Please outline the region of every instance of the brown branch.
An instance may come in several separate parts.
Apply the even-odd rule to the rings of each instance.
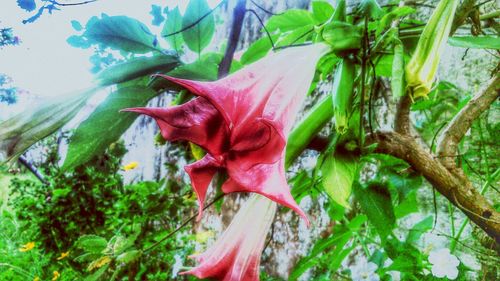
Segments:
[[[489,81],[488,86],[470,100],[455,116],[447,125],[441,134],[438,141],[437,150],[438,156],[444,166],[452,171],[457,171],[455,160],[453,156],[457,154],[457,147],[460,142],[473,123],[499,96],[498,92],[500,88],[500,76],[497,76]],[[460,172],[456,174],[462,175]]]
[[[434,187],[434,188],[448,199],[453,204],[462,210],[467,217],[476,224],[498,243],[500,243],[500,213],[495,210],[491,205],[472,185],[467,179],[458,178],[454,175],[431,154],[420,146],[411,136],[403,135],[393,132],[378,132],[373,135],[368,137],[367,144],[374,143],[379,143],[375,152],[388,154],[404,160],[410,164],[414,170],[421,173]]]
[[[412,101],[409,95],[407,94],[401,98],[398,104],[397,111],[395,116],[394,125],[394,130],[399,133],[403,135],[410,135],[410,115],[409,117]]]
[[[450,36],[455,33],[458,28],[464,23],[471,12],[476,8],[475,5],[477,1],[475,0],[464,0],[462,4],[459,6],[455,15],[453,23],[450,32]]]

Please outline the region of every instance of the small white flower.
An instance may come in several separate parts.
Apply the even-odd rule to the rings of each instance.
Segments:
[[[440,278],[446,277],[451,280],[457,279],[458,273],[458,266],[460,262],[457,257],[451,254],[449,249],[445,248],[437,250],[431,252],[428,259],[432,266],[431,273],[432,271],[433,276]]]
[[[353,281],[379,281],[380,279],[379,275],[374,271],[376,271],[378,267],[375,263],[371,262],[366,263],[366,260],[359,264],[355,270],[352,270],[352,274],[351,276]]]

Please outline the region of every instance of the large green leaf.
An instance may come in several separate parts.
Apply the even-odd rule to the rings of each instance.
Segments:
[[[418,241],[422,235],[430,230],[433,226],[433,217],[431,216],[426,217],[426,218],[419,222],[414,225],[408,234],[406,241],[408,243],[414,243]]]
[[[67,94],[62,97],[55,97],[48,100],[35,107],[26,110],[0,123],[0,162],[14,160],[35,143],[57,131],[72,119],[85,105],[88,99],[95,93],[98,88],[93,88],[86,90]]]
[[[158,56],[146,57],[140,57],[131,59],[124,62],[109,67],[97,74],[96,79],[99,85],[105,86],[125,82],[131,80],[160,71],[165,72],[169,72],[179,64],[178,56],[168,55],[156,55]]]
[[[384,186],[378,183],[373,183],[364,188],[357,184],[354,185],[354,194],[360,205],[363,212],[367,215],[370,222],[374,225],[376,230],[379,234],[382,241],[385,241],[386,237],[391,233],[395,225],[395,216],[391,198],[386,186]]]
[[[167,37],[167,35],[180,31],[182,28],[182,14],[181,16],[178,6],[176,8],[168,11],[167,14],[167,20],[166,20],[161,34],[172,48],[178,52],[181,50],[184,40],[181,33],[174,34]]]
[[[70,169],[85,163],[96,155],[103,153],[108,146],[119,139],[121,135],[125,132],[138,116],[137,114],[128,112],[119,113],[119,111],[126,108],[145,106],[150,99],[154,97],[157,93],[149,88],[139,87],[122,88],[112,93],[106,98],[85,121],[80,124],[71,138],[66,158],[63,166],[63,170]]]
[[[324,0],[317,0],[312,2],[312,7],[313,15],[317,23],[323,23],[327,21],[333,15],[334,9],[331,4]]]
[[[358,158],[351,155],[336,152],[332,155],[328,155],[325,160],[322,166],[323,186],[326,192],[332,200],[344,207],[349,208],[348,200],[351,194],[352,186],[355,176],[356,178]]]
[[[456,37],[452,37],[448,39],[448,43],[453,46],[457,47],[468,48],[493,49],[500,49],[500,37],[486,36],[475,37],[471,36],[465,36],[461,37],[457,36]]]
[[[261,38],[252,43],[246,50],[241,57],[241,60],[240,60],[242,64],[249,64],[258,60],[262,58],[272,49],[272,45],[269,37],[265,36]],[[275,41],[279,36],[275,34],[270,36],[274,43]]]
[[[148,27],[137,20],[126,16],[117,16],[107,17],[107,16],[96,21],[88,27],[84,34],[85,37],[115,49],[140,54],[147,53],[153,51],[158,51],[155,36],[149,31]]]
[[[168,73],[170,74],[168,75],[180,78],[194,80],[201,80],[212,81],[217,79],[218,70],[218,66],[222,58],[222,55],[217,53],[207,53],[202,55],[199,59],[192,63],[183,65],[180,66]]]
[[[183,32],[182,35],[186,44],[190,50],[199,53],[209,44],[213,36],[215,29],[214,17],[212,13],[208,14],[211,10],[206,1],[207,0],[191,0],[188,5],[182,21],[182,27],[186,28],[196,23],[196,24]]]
[[[281,14],[272,16],[266,23],[266,27],[268,31],[273,32],[279,29],[282,32],[287,32],[308,25],[314,25],[315,23],[313,15],[309,11],[300,9],[290,9]]]

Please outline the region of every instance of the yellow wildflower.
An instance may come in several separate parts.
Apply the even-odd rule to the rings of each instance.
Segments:
[[[26,252],[32,250],[35,246],[35,242],[29,242],[27,243],[20,248],[19,249],[20,252]]]
[[[34,276],[36,277],[32,280],[35,281],[40,281],[40,278],[38,276]]]
[[[61,254],[57,259],[57,260],[61,260],[67,257],[68,256],[69,256],[70,251],[65,252],[61,253]]]
[[[90,264],[87,269],[89,270],[87,271],[91,271],[94,269],[99,268],[111,262],[111,258],[108,256],[104,256],[96,260],[91,263]]]
[[[131,162],[123,166],[122,169],[125,171],[127,171],[135,169],[139,164],[138,162],[134,161]]]
[[[60,278],[61,275],[60,274],[58,271],[54,271],[53,274],[53,276],[52,281],[54,281]]]

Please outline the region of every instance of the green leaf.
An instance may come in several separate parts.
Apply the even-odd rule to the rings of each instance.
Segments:
[[[217,79],[217,73],[218,65],[211,63],[206,64],[201,61],[197,61],[190,64],[186,64],[179,67],[172,71],[169,75],[180,78],[187,79],[191,79],[198,78],[198,80],[212,81]]]
[[[333,15],[334,9],[331,4],[324,0],[317,0],[312,2],[312,7],[313,15],[316,20],[319,24],[326,22]]]
[[[303,26],[295,29],[284,36],[277,42],[276,43],[276,47],[290,46],[291,45],[304,43],[305,41],[309,40],[312,34],[314,34],[314,25],[310,24],[310,25]]]
[[[384,13],[380,6],[376,0],[361,0],[358,7],[362,14],[370,18],[376,19],[377,18],[381,17]]]
[[[185,42],[189,49],[199,54],[200,54],[203,49],[208,46],[213,36],[215,29],[214,17],[212,13],[208,14],[211,10],[206,1],[204,0],[190,0],[186,10],[186,12],[182,20],[182,27],[185,28],[195,23],[203,17],[204,18],[193,26],[182,33]]]
[[[332,155],[328,155],[325,160],[321,169],[323,178],[323,187],[332,200],[344,207],[349,208],[348,200],[351,194],[352,185],[357,173],[357,169],[358,157],[353,156],[348,154],[344,154],[337,151]]]
[[[392,77],[393,71],[393,67],[394,55],[382,55],[376,64],[375,69],[377,77],[378,76],[388,77]]]
[[[273,32],[279,29],[282,32],[287,32],[308,25],[314,25],[315,23],[314,19],[312,15],[309,11],[300,9],[290,9],[281,14],[272,16],[266,23],[266,27],[269,32]]]
[[[360,227],[367,219],[365,215],[358,215],[351,220],[347,225],[339,225],[335,226],[332,232],[332,235],[326,238],[317,241],[312,248],[310,254],[300,259],[294,268],[289,278],[291,280],[295,280],[310,268],[321,262],[320,257],[321,253],[326,253],[330,264],[332,259],[336,259],[333,265],[331,266],[336,267],[346,256],[352,249],[343,249],[347,242],[352,238],[353,234],[358,231]],[[332,248],[336,249],[333,251],[325,251]]]
[[[0,161],[9,161],[15,159],[35,143],[57,131],[72,119],[85,105],[88,99],[95,93],[98,88],[94,88],[83,91],[66,94],[61,98],[52,98],[46,101],[34,108],[30,108],[0,123]]]
[[[417,242],[423,234],[432,229],[433,225],[433,216],[429,216],[427,217],[421,221],[415,224],[409,232],[407,238],[406,237],[406,242],[411,244]]]
[[[76,21],[77,20],[73,20],[72,19],[71,24],[74,30],[79,31],[81,31],[83,28],[80,22]]]
[[[249,64],[258,60],[262,58],[267,55],[267,53],[271,50],[272,46],[270,39],[266,36],[263,37],[253,42],[247,49],[243,54],[240,61],[243,64]],[[275,34],[270,36],[274,43],[279,36],[280,35],[276,34]]]
[[[394,210],[396,218],[402,218],[412,213],[418,212],[418,209],[417,194],[416,190],[412,190],[404,199],[400,204],[396,206]]]
[[[142,254],[142,251],[136,250],[130,250],[132,251],[128,251],[119,255],[116,259],[119,262],[125,263],[129,263],[134,261],[138,259]]]
[[[456,36],[448,39],[448,43],[453,46],[457,47],[468,48],[491,49],[500,49],[500,38],[492,36],[482,36],[478,37],[468,36]]]
[[[114,16],[110,17],[104,17],[96,21],[88,27],[83,36],[114,49],[140,54],[147,53],[153,51],[159,51],[155,43],[155,37],[146,26],[137,20],[126,16]]]
[[[362,188],[359,184],[354,184],[354,194],[360,205],[362,210],[367,216],[369,220],[375,227],[375,228],[383,242],[391,232],[395,225],[395,216],[391,198],[386,186],[384,186],[378,183],[371,183],[366,188]]]
[[[96,254],[98,254],[105,250],[107,246],[107,241],[105,238],[95,235],[84,235],[79,237],[75,244],[78,247],[89,253]]]
[[[99,85],[105,86],[124,82],[157,72],[169,72],[180,63],[177,56],[169,55],[156,55],[158,56],[146,57],[139,57],[130,59],[125,62],[113,65],[105,69],[96,75],[96,79]]]
[[[184,40],[181,33],[180,33],[166,37],[167,35],[172,33],[177,32],[182,29],[182,14],[181,16],[178,6],[176,8],[167,12],[167,19],[165,22],[161,35],[168,43],[172,48],[178,52],[181,51]]]
[[[139,115],[128,112],[119,113],[120,110],[131,107],[138,107],[145,106],[150,99],[157,95],[155,91],[142,87],[130,87],[120,89],[110,94],[95,110],[85,121],[80,124],[71,138],[66,158],[62,170],[70,169],[85,163],[91,159],[96,155],[103,153],[110,144],[118,140]]]

